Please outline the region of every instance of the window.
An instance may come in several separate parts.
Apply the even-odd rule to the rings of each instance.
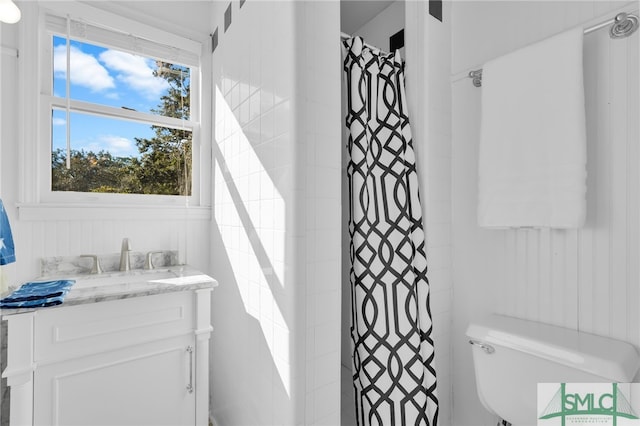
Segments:
[[[46,201],[83,201],[94,200],[128,202],[148,202],[150,198],[161,203],[177,196],[197,199],[198,149],[199,124],[197,107],[199,100],[199,44],[162,31],[134,25],[120,17],[82,7],[74,8],[78,17],[50,11],[44,11],[44,28],[41,34],[41,69],[39,153],[40,192]],[[78,10],[90,10],[89,17],[79,15]],[[143,34],[136,34],[136,28],[144,28]]]

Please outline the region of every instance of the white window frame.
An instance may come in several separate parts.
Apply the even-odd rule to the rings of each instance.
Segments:
[[[86,207],[134,207],[151,208],[155,206],[171,208],[197,207],[202,205],[201,167],[206,160],[201,141],[201,124],[202,43],[117,15],[78,2],[39,2],[32,10],[32,19],[25,22],[25,39],[21,47],[27,54],[23,61],[25,79],[23,88],[25,107],[23,111],[24,146],[21,150],[24,180],[21,184],[22,200],[22,210],[29,210],[33,207],[63,207],[67,211],[71,206]],[[66,17],[73,21],[84,23],[71,30],[72,39],[114,48],[191,67],[190,108],[190,120],[184,120],[98,105],[70,99],[71,110],[80,112],[95,111],[107,117],[122,119],[138,118],[152,125],[188,130],[192,132],[192,191],[190,196],[135,194],[89,193],[51,190],[51,106],[66,108],[66,99],[62,105],[60,99],[53,96],[52,77],[53,73],[51,34],[66,37]],[[38,99],[33,106],[28,99],[32,96]],[[38,88],[36,94],[29,86],[30,82]],[[27,116],[37,116],[37,125]],[[61,31],[60,22],[64,22],[65,31]],[[34,216],[32,211],[26,216]],[[36,173],[28,173],[30,169]]]

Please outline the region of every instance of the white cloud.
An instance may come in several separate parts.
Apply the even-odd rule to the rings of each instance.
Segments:
[[[99,58],[108,68],[118,72],[117,79],[123,82],[133,89],[139,92],[150,99],[156,99],[168,89],[168,82],[164,79],[153,75],[154,61],[142,57],[124,52],[111,50],[106,50],[99,55]]]
[[[65,126],[66,124],[66,119],[53,117],[55,118],[52,119],[52,125],[57,126]]]
[[[115,83],[107,70],[98,61],[94,56],[83,52],[74,46],[71,46],[70,53],[71,83],[85,87],[95,92],[110,89],[115,87]],[[54,48],[54,71],[57,76],[66,77],[66,45],[59,45]]]
[[[99,135],[96,140],[89,143],[82,148],[88,151],[92,151],[96,153],[102,150],[110,152],[114,156],[122,156],[137,155],[138,152],[134,142],[128,138],[112,135]]]

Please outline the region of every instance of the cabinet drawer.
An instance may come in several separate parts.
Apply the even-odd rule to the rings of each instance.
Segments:
[[[192,332],[194,328],[193,308],[194,300],[193,292],[186,291],[172,293],[58,308],[38,311],[35,320],[35,340],[34,357],[36,362],[46,363],[88,355]]]

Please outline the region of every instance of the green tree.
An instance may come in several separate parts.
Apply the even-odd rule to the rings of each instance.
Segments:
[[[70,150],[70,168],[66,168],[66,151],[59,149],[52,152],[52,191],[101,192],[174,195],[191,195],[192,187],[192,133],[186,130],[155,126],[151,126],[155,136],[149,139],[143,138],[135,138],[140,157],[115,157],[107,151],[94,152],[81,150]],[[188,68],[164,62],[157,62],[157,68],[153,75],[164,78],[168,83],[168,90],[161,98],[157,109],[151,109],[152,113],[180,119],[188,120],[190,116],[190,76]]]
[[[71,150],[70,161],[72,167],[66,168],[66,152],[58,148],[52,154],[52,191],[102,192],[136,193],[136,187],[140,187],[135,171],[139,166],[137,159],[133,157],[114,157],[107,151],[94,152],[81,150]]]
[[[136,138],[136,144],[141,155],[140,162],[142,167],[138,170],[140,182],[146,193],[174,195],[191,195],[192,181],[192,135],[190,131],[157,126],[152,126],[156,137],[150,139]],[[161,103],[158,109],[152,109],[153,113],[180,119],[188,120],[190,116],[190,79],[189,70],[181,66],[157,61],[157,69],[154,74],[163,78],[169,83],[169,89],[161,98]]]

